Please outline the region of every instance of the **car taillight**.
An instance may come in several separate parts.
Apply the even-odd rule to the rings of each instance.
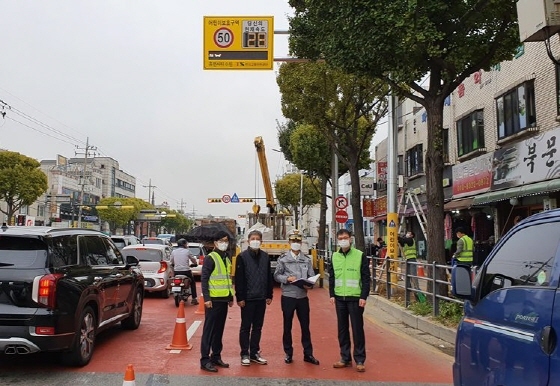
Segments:
[[[168,265],[167,262],[163,261],[160,262],[160,267],[158,271],[158,273],[164,273],[167,269]]]
[[[173,280],[173,284],[178,286],[182,284],[182,279],[178,278],[174,278]]]
[[[60,274],[48,274],[40,277],[36,277],[33,284],[33,292],[32,297],[34,301],[49,308],[55,308],[56,304],[56,295],[57,281],[64,275]]]

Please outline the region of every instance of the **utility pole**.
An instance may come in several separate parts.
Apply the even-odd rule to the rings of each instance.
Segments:
[[[185,212],[186,203],[183,200],[182,198],[179,205],[178,203],[178,208],[182,213],[186,213]]]
[[[398,238],[399,220],[397,210],[397,194],[398,184],[397,167],[398,147],[397,112],[398,100],[393,91],[391,91],[389,96],[388,121],[388,140],[387,187],[387,233],[388,237],[387,244],[388,248],[387,255],[390,259],[398,259]],[[396,272],[399,263],[391,262],[391,271]],[[397,282],[397,276],[393,273],[390,281],[395,285]],[[396,287],[391,290],[395,291]]]
[[[89,137],[87,137],[86,144],[85,148],[80,148],[76,146],[76,150],[83,150],[84,157],[84,161],[82,173],[80,181],[81,188],[79,202],[78,224],[78,228],[81,228],[81,223],[83,206],[84,202],[84,193],[86,182],[86,173],[88,157],[89,150],[97,150],[97,148],[89,145]],[[76,151],[75,154],[81,154]]]
[[[148,187],[149,191],[148,196],[148,202],[154,204],[153,201],[152,192],[152,188],[156,188],[157,186],[152,185],[151,182],[151,177],[149,180],[149,185],[143,185],[143,187]]]

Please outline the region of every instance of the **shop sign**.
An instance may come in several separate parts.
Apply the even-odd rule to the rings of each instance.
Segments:
[[[374,200],[374,216],[382,216],[387,214],[387,196],[383,196]]]
[[[487,191],[491,188],[492,174],[492,153],[488,153],[474,159],[454,165],[452,168],[453,182],[453,197],[455,198],[482,193]]]
[[[375,217],[374,199],[372,199],[364,198],[362,202],[362,213],[364,218],[370,218]]]

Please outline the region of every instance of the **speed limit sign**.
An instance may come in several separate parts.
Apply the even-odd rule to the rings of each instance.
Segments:
[[[234,38],[233,32],[229,29],[224,27],[217,29],[214,34],[214,42],[218,47],[222,48],[226,48],[230,46],[233,42]]]

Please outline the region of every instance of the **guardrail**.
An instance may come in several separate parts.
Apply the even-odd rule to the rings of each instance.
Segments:
[[[431,302],[433,316],[438,316],[441,301],[463,304],[462,300],[451,297],[450,294],[451,284],[449,280],[441,280],[437,277],[450,277],[451,266],[438,264],[435,262],[429,263],[425,261],[421,260],[406,263],[401,259],[381,258],[373,256],[367,256],[371,263],[371,294],[384,296],[389,300],[398,293],[404,293],[404,304],[407,308],[411,303],[411,298],[424,296],[426,301]],[[325,272],[331,261],[331,252],[324,250],[317,250],[317,260],[323,264]],[[415,266],[417,274],[413,275],[410,271],[412,266]],[[447,287],[447,291],[436,291],[441,286]],[[443,295],[439,292],[446,292],[448,295]]]

